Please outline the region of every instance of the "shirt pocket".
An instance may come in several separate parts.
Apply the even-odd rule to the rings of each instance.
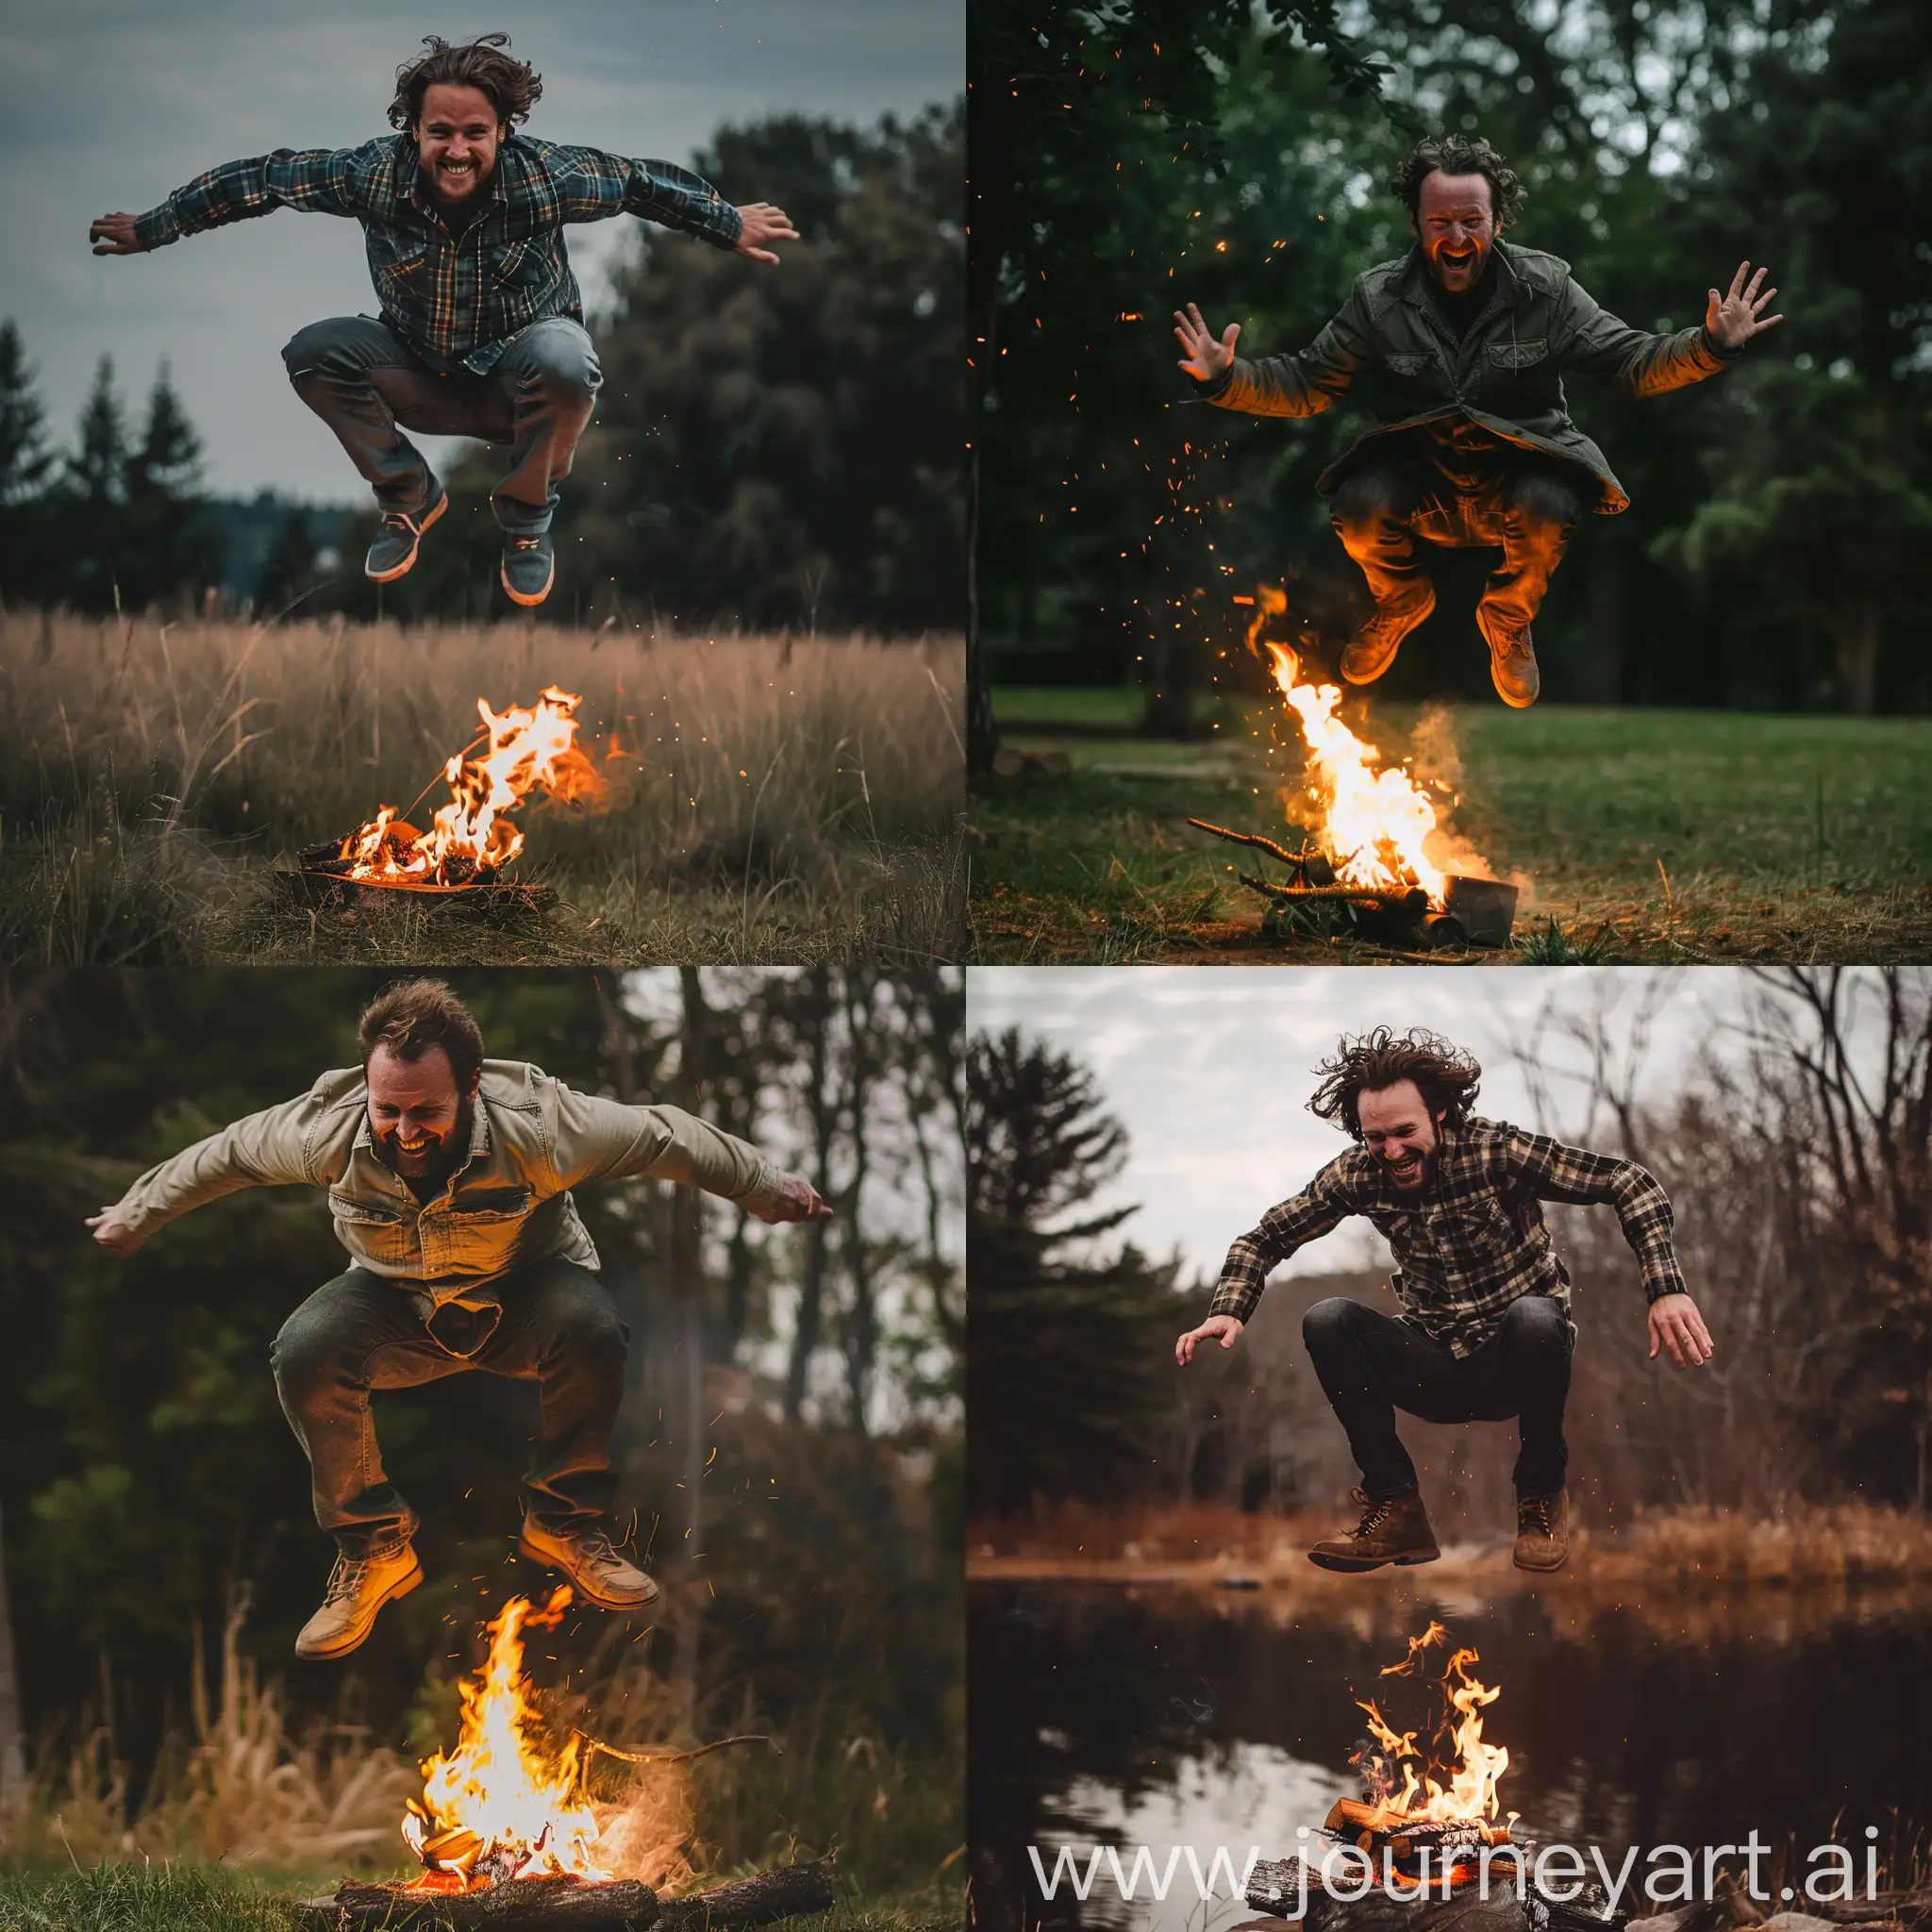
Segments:
[[[528,238],[510,242],[490,252],[487,264],[489,274],[493,283],[506,288],[526,288],[541,280],[543,273],[542,256],[536,243]]]
[[[384,1265],[401,1265],[410,1257],[413,1246],[413,1230],[403,1211],[380,1204],[351,1198],[330,1191],[329,1208],[339,1240],[351,1254]]]
[[[1548,360],[1548,338],[1518,340],[1491,343],[1486,350],[1486,358],[1491,367],[1502,372],[1523,372],[1536,368]]]
[[[1425,375],[1435,363],[1437,359],[1432,353],[1389,352],[1383,356],[1384,364],[1391,374],[1404,379],[1416,379]]]
[[[399,243],[380,269],[384,291],[398,295],[420,294],[426,287],[430,278],[425,270],[429,255],[429,247],[426,240]]]
[[[1498,1267],[1507,1258],[1514,1245],[1514,1233],[1507,1216],[1499,1202],[1477,1202],[1443,1212],[1439,1224],[1440,1237],[1451,1258],[1468,1267],[1485,1271]]]

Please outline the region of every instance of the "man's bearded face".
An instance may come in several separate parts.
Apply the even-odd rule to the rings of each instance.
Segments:
[[[494,169],[502,129],[493,102],[481,89],[440,82],[425,89],[420,114],[414,128],[423,176],[434,198],[451,208],[465,204],[482,190]]]
[[[1446,293],[1464,293],[1481,278],[1496,238],[1490,184],[1483,175],[1448,175],[1439,170],[1424,177],[1419,189],[1419,207],[1410,219],[1432,272]]]
[[[460,1092],[446,1052],[440,1046],[429,1047],[412,1059],[400,1058],[386,1043],[378,1045],[367,1064],[368,1115],[379,1156],[391,1170],[407,1179],[423,1180],[455,1172],[467,1151],[474,1084],[469,1094]]]
[[[1392,1185],[1402,1192],[1421,1192],[1433,1177],[1440,1146],[1438,1126],[1413,1080],[1404,1080],[1385,1089],[1363,1091],[1358,1097],[1357,1110],[1365,1147],[1382,1165]]]

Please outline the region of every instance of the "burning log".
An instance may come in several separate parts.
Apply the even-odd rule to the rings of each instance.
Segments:
[[[330,1897],[303,1901],[301,1914],[308,1932],[358,1932],[408,1925],[420,1932],[704,1932],[751,1926],[827,1911],[835,1898],[831,1861],[820,1860],[773,1870],[686,1897],[663,1900],[648,1886],[629,1881],[589,1881],[566,1875],[511,1880],[475,1891],[444,1895],[388,1885],[345,1885]]]

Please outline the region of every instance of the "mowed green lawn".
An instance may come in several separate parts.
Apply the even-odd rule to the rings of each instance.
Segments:
[[[1932,959],[1932,721],[1542,706],[1519,714],[1495,704],[1461,704],[1447,718],[1463,773],[1448,827],[1525,888],[1510,951],[1428,955],[1477,963],[1605,961],[1868,961]],[[1295,760],[1263,753],[1276,711],[1267,701],[1218,700],[1203,712],[1204,738],[1187,745],[1137,738],[1138,691],[1009,690],[995,694],[1005,744],[1027,754],[1064,754],[1072,771],[1053,776],[1051,758],[977,791],[971,814],[973,956],[981,962],[1335,959],[1413,957],[1347,940],[1264,941],[1258,897],[1237,882],[1234,868],[1281,876],[1270,862],[1190,828],[1190,816],[1298,842],[1280,794]],[[1414,705],[1375,705],[1360,728],[1384,747],[1404,747],[1420,716]]]

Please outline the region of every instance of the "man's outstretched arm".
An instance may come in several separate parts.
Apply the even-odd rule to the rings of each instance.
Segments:
[[[280,150],[266,156],[231,161],[209,170],[143,214],[112,213],[98,218],[91,225],[90,239],[95,255],[122,255],[146,252],[220,225],[265,215],[280,207],[341,215],[355,215],[362,207],[366,154],[362,149],[301,151]]]
[[[1653,334],[1632,327],[1602,308],[1572,279],[1565,288],[1558,355],[1563,366],[1593,375],[1641,397],[1662,394],[1724,372],[1752,338],[1781,323],[1782,316],[1762,314],[1778,291],[1762,287],[1767,272],[1761,267],[1745,282],[1750,264],[1740,264],[1725,294],[1709,289],[1704,325],[1671,334]]]
[[[1686,1286],[1673,1241],[1674,1213],[1667,1194],[1649,1170],[1627,1158],[1602,1155],[1518,1130],[1504,1144],[1508,1176],[1541,1200],[1581,1205],[1611,1205],[1616,1210],[1624,1238],[1639,1260],[1649,1306],[1650,1358],[1663,1352],[1680,1368],[1699,1366],[1714,1353],[1710,1335]]]
[[[1232,1243],[1205,1323],[1182,1335],[1176,1342],[1176,1361],[1186,1366],[1199,1342],[1218,1339],[1224,1347],[1231,1347],[1258,1304],[1270,1272],[1301,1246],[1330,1231],[1357,1208],[1340,1160],[1324,1168],[1306,1190],[1267,1211],[1258,1224]]]
[[[833,1213],[806,1179],[778,1169],[749,1143],[680,1108],[649,1105],[634,1106],[577,1091],[558,1083],[554,1151],[559,1177],[566,1188],[595,1180],[648,1175],[697,1188],[727,1199],[761,1220],[774,1224],[829,1219]]]
[[[666,160],[627,158],[591,148],[547,145],[541,149],[558,194],[561,216],[566,223],[586,223],[628,213],[697,237],[721,249],[774,265],[780,259],[768,243],[800,238],[783,210],[764,202],[735,207],[700,175]]]
[[[242,1119],[145,1172],[120,1200],[86,1221],[97,1242],[118,1252],[133,1252],[159,1228],[200,1205],[249,1187],[319,1181],[309,1156],[314,1128],[319,1121],[319,1103],[313,1093]]]
[[[1232,324],[1217,338],[1192,303],[1174,315],[1176,339],[1185,353],[1177,365],[1196,380],[1202,399],[1243,413],[1303,418],[1327,410],[1346,392],[1372,354],[1353,293],[1348,302],[1305,352],[1274,356],[1253,363],[1235,355],[1241,326]]]

